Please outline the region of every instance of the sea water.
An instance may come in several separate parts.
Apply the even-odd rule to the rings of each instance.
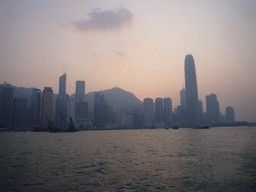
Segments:
[[[224,127],[220,128],[200,129],[181,128],[176,130],[170,129],[105,130],[101,131],[83,131],[72,133],[25,132],[0,132],[0,191],[256,191],[256,127]]]

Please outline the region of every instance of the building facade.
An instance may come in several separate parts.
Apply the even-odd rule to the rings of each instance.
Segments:
[[[235,114],[234,110],[231,106],[227,106],[229,107],[226,107],[225,112],[226,121],[229,122],[235,122]]]
[[[12,114],[13,108],[13,95],[14,89],[10,84],[6,84],[6,82],[4,85],[0,85],[0,124],[3,126],[10,127],[12,124],[12,118],[13,112]]]
[[[211,94],[206,96],[206,102],[207,116],[208,122],[213,123],[211,124],[219,123],[220,121],[220,114],[219,103],[217,99],[217,95],[215,94]]]
[[[67,126],[68,121],[67,112],[67,106],[68,96],[66,93],[66,74],[63,74],[59,79],[59,93],[56,100],[56,104],[55,121],[55,125],[58,127],[62,128],[66,128]]]
[[[187,125],[189,127],[194,127],[198,126],[199,122],[198,107],[198,95],[197,82],[195,65],[193,56],[190,54],[185,56],[185,81],[186,97]]]
[[[151,98],[145,98],[143,101],[144,118],[144,126],[146,127],[150,127],[154,125],[153,123],[154,121],[154,112],[153,99]]]
[[[94,125],[97,127],[103,127],[105,124],[106,115],[105,112],[106,111],[105,108],[105,98],[103,94],[99,92],[95,92],[94,95]]]
[[[34,89],[36,88],[32,89],[31,100],[30,118],[30,124],[35,125],[40,125],[41,123],[41,90],[39,89]]]
[[[42,102],[42,123],[44,127],[47,127],[48,125],[49,120],[51,123],[53,120],[53,91],[51,87],[45,87],[43,91]]]
[[[170,127],[173,126],[172,115],[172,102],[171,98],[167,97],[168,98],[164,98],[164,111],[163,116],[164,114],[164,122],[166,127]]]
[[[82,100],[80,101],[85,101],[85,81],[76,81],[76,92],[75,96],[76,94],[76,99],[77,101]]]

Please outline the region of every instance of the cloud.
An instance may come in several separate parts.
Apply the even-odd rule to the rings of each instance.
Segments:
[[[115,12],[113,11],[98,11],[96,10],[86,15],[87,19],[86,20],[72,21],[72,24],[77,30],[82,31],[102,31],[119,30],[132,23],[133,19],[133,15],[129,10],[122,8]]]
[[[121,57],[127,57],[127,55],[123,52],[114,51],[117,53],[115,54],[117,54]]]

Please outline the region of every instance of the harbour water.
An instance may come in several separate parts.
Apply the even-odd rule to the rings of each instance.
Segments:
[[[96,131],[84,131],[72,133],[22,132],[0,132],[0,191],[256,191],[256,127],[225,127],[221,128],[199,129],[180,128],[175,130],[171,129],[116,130]]]

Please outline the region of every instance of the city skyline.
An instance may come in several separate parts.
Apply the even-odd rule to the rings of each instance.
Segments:
[[[52,87],[54,93],[58,93],[59,82],[57,78],[63,74],[63,68],[67,65],[67,79],[66,90],[69,95],[75,93],[75,84],[78,79],[86,82],[86,93],[108,89],[117,86],[135,94],[142,102],[144,98],[171,97],[173,109],[180,105],[180,91],[185,84],[184,73],[184,56],[191,53],[195,60],[197,72],[198,98],[203,101],[203,107],[206,112],[206,105],[205,96],[213,93],[217,95],[220,106],[220,112],[224,114],[226,106],[232,106],[236,112],[236,120],[255,121],[256,101],[255,78],[256,66],[255,68],[256,59],[254,53],[256,42],[255,36],[256,26],[256,2],[250,1],[236,1],[180,2],[179,1],[136,1],[128,3],[124,1],[116,1],[109,3],[102,1],[83,1],[71,3],[71,1],[17,2],[11,1],[1,1],[0,34],[1,42],[0,49],[1,67],[0,84],[6,82],[19,87],[36,87],[42,91],[44,87]],[[101,23],[97,18],[108,18],[108,22]]]

